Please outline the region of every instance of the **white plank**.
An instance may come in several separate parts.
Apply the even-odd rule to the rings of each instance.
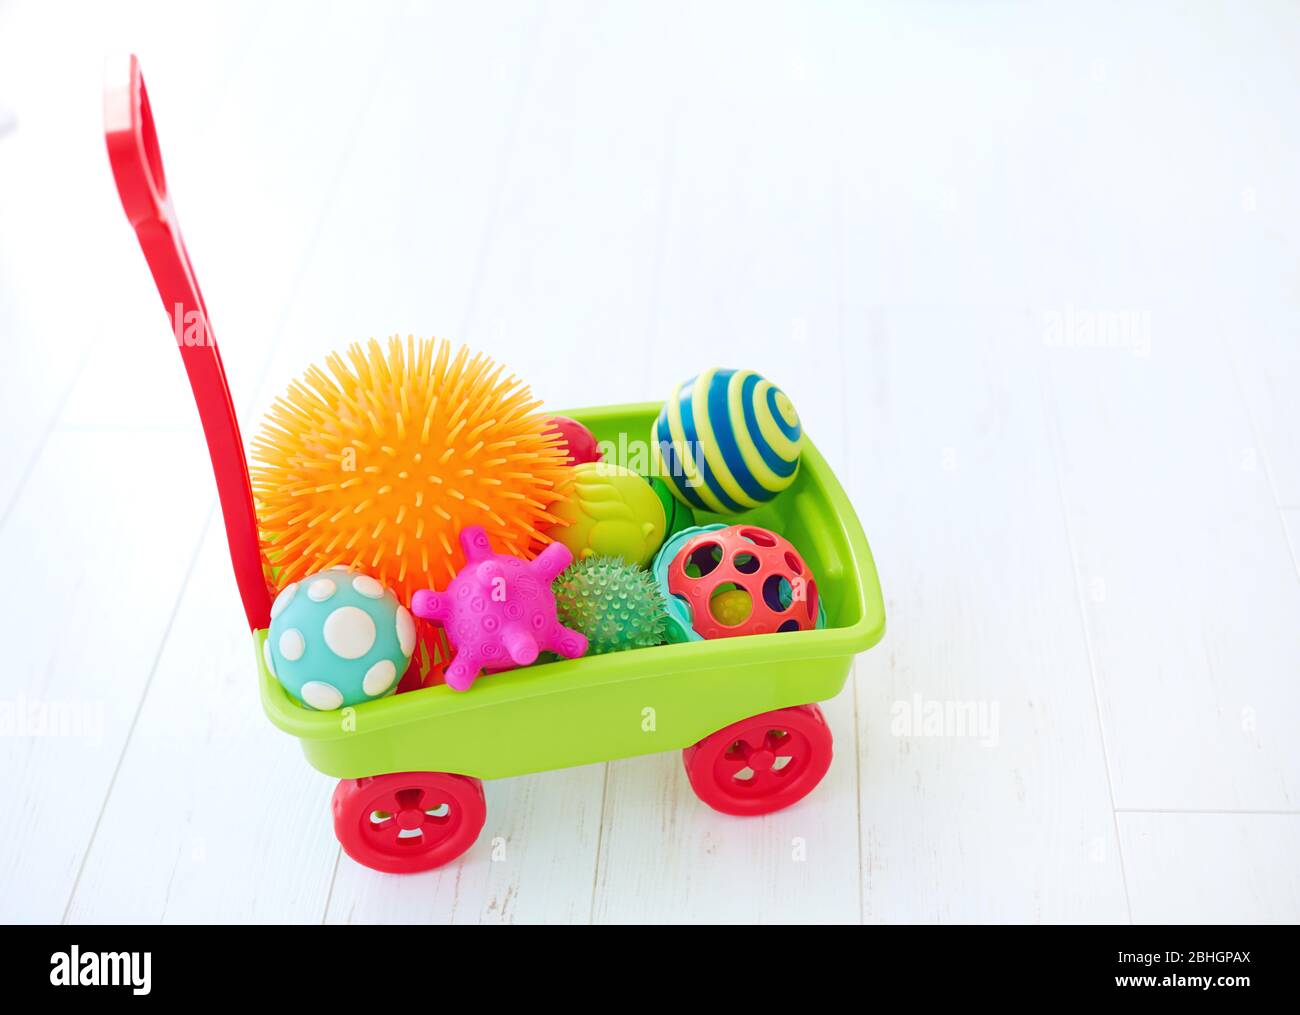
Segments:
[[[465,341],[504,357],[554,407],[642,401],[656,396],[642,369],[650,353],[656,279],[669,192],[673,148],[672,127],[681,88],[663,62],[681,5],[656,8],[586,2],[549,15],[539,34],[521,107],[519,133],[502,156],[510,165],[497,195],[485,247],[479,254],[462,328]]]
[[[324,208],[337,194],[342,164],[365,155],[356,144],[355,131],[370,103],[379,66],[391,57],[392,8],[294,0],[269,7],[243,51],[231,50],[232,75],[215,110],[205,122],[172,91],[186,69],[163,60],[156,69],[142,55],[173,199],[222,352],[233,396],[246,415],[295,299],[307,256],[319,240]],[[197,428],[197,418],[179,356],[164,354],[169,325],[135,239],[116,206],[116,221],[105,231],[115,244],[112,257],[127,264],[121,285],[108,295],[109,316],[129,323],[94,345],[60,422],[70,426],[160,426]],[[149,398],[122,398],[120,392],[129,387],[150,392]]]
[[[1280,512],[1288,538],[1288,542],[1292,560],[1296,567],[1297,574],[1300,574],[1300,508],[1287,508]]]
[[[1294,673],[1300,650],[1296,585],[1274,511],[1270,466],[1280,495],[1293,460],[1279,398],[1249,379],[1255,369],[1284,385],[1295,368],[1267,350],[1283,348],[1295,298],[1280,283],[1295,234],[1294,139],[1275,125],[1295,121],[1293,45],[1300,27],[1293,9],[1260,20],[1216,12],[1207,23],[1171,22],[1166,11],[1148,6],[1125,34],[1068,22],[1071,57],[1044,61],[1032,41],[1043,25],[1025,21],[1004,52],[997,78],[980,77],[963,130],[988,141],[997,157],[978,161],[1001,181],[959,201],[947,248],[979,275],[996,266],[986,288],[993,298],[1024,303],[1048,379],[1045,395],[1085,611],[1116,800],[1123,807],[1271,810],[1295,799],[1300,753],[1278,719],[1300,705]],[[1089,340],[1086,323],[1117,313],[1135,332],[1111,334],[1112,348],[1071,348]],[[972,152],[952,144],[935,162],[973,181]],[[1243,214],[1243,193],[1253,188],[1268,216],[1252,225]],[[995,248],[958,235],[973,213],[986,223],[976,236],[998,238]],[[1158,70],[1139,56],[1154,30],[1162,31]],[[981,110],[998,78],[1020,90]],[[1261,105],[1242,113],[1243,65]],[[945,298],[956,280],[917,270]],[[1261,320],[1274,330],[1250,343]],[[927,106],[907,115],[926,124]],[[1239,308],[1261,307],[1242,322]]]
[[[1245,408],[1235,387],[1216,326],[1198,315],[1160,306],[1152,314],[1151,358],[1133,357],[1122,350],[1041,348],[1049,380],[1050,419],[1070,524],[1117,800],[1119,807],[1153,809],[1269,810],[1290,807],[1300,793],[1300,755],[1288,717],[1300,713],[1300,685],[1294,680],[1300,658],[1300,585]]]
[[[4,329],[19,337],[3,381],[6,440],[1,496],[12,508],[0,537],[8,560],[30,578],[29,597],[6,607],[6,640],[29,645],[23,659],[6,669],[2,690],[7,707],[58,710],[75,726],[79,714],[91,728],[52,736],[36,734],[4,737],[5,769],[24,773],[18,785],[5,784],[5,810],[25,815],[5,844],[6,917],[55,921],[61,916],[189,566],[210,496],[203,466],[177,438],[161,434],[49,435],[90,343],[117,350],[115,327],[133,328],[133,318],[116,314],[118,282],[129,275],[109,238],[128,232],[111,180],[102,140],[100,93],[105,50],[156,46],[178,22],[159,5],[89,8],[82,18],[52,18],[39,4],[6,6],[0,86],[13,105],[16,121],[0,164],[0,268]],[[210,48],[192,57],[174,93],[180,101],[208,109],[253,10],[247,5],[223,11],[215,25],[211,6],[187,11],[187,27],[209,34]],[[113,396],[129,399],[130,386],[118,386]],[[66,806],[69,787],[75,787],[77,805]],[[58,45],[40,43],[51,33],[58,33]],[[132,492],[128,497],[105,496],[108,490]],[[137,251],[129,264],[143,272]],[[70,616],[77,636],[65,633]]]
[[[1058,108],[1035,145],[1054,156],[1044,182],[1023,178],[1024,216],[1045,224],[1056,238],[1038,248],[1040,265],[1025,288],[1049,381],[1046,396],[1075,549],[1117,801],[1121,807],[1248,810],[1280,808],[1296,797],[1300,752],[1278,719],[1296,711],[1300,696],[1294,677],[1300,637],[1294,621],[1300,596],[1273,505],[1294,476],[1293,420],[1281,399],[1295,362],[1286,340],[1295,298],[1277,283],[1296,235],[1297,203],[1290,185],[1299,151],[1279,122],[1295,122],[1294,62],[1288,55],[1300,29],[1294,10],[1275,9],[1266,20],[1215,14],[1211,32],[1184,24],[1170,35],[1151,87],[1138,87],[1137,34],[1114,36],[1096,51],[1102,64],[1090,90],[1059,73],[1045,76],[1042,95],[1056,106],[1087,111],[1090,127],[1083,133]],[[1122,313],[1137,326],[1139,340],[1108,349],[1048,346],[1047,315]],[[1240,101],[1244,63],[1259,105]]]
[[[1185,203],[1183,230],[1198,241],[1179,250],[1179,236],[1160,231],[1142,239],[1153,249],[1146,259],[1165,258],[1177,274],[1172,300],[1191,292],[1198,315],[1215,321],[1218,340],[1231,359],[1233,378],[1245,396],[1261,466],[1265,469],[1278,504],[1300,507],[1300,401],[1294,395],[1300,383],[1300,298],[1291,271],[1300,253],[1300,194],[1294,184],[1300,171],[1300,110],[1297,106],[1300,72],[1293,57],[1300,40],[1300,12],[1290,5],[1272,5],[1264,17],[1230,17],[1217,26],[1215,46],[1196,53],[1197,74],[1187,76],[1186,100],[1197,115],[1189,120],[1174,145],[1166,145],[1168,159],[1181,165],[1194,199]]]
[[[838,439],[844,428],[835,376],[840,336],[837,248],[841,240],[836,169],[829,155],[842,124],[830,99],[829,54],[834,41],[835,19],[823,12],[789,7],[710,7],[690,12],[691,34],[668,41],[662,60],[673,70],[664,86],[673,88],[672,155],[668,176],[672,196],[657,273],[661,295],[653,310],[648,379],[639,389],[644,400],[664,399],[675,384],[707,366],[755,368],[783,386],[794,401],[806,430],[823,446]],[[713,45],[722,36],[730,39],[724,48]]]
[[[489,224],[502,181],[498,165],[508,147],[542,12],[534,3],[515,2],[469,11],[463,5],[411,3],[402,7],[366,115],[348,141],[351,155],[336,185],[337,200],[319,227],[317,240],[284,323],[284,334],[245,429],[250,440],[262,410],[311,364],[355,341],[394,334],[459,338],[470,305],[478,251]]]
[[[53,434],[0,535],[0,553],[20,594],[6,595],[2,632],[12,655],[0,678],[0,695],[12,727],[0,740],[0,812],[22,817],[8,822],[0,846],[0,917],[11,922],[60,920],[68,898],[189,569],[210,500],[206,468],[186,435],[154,433]],[[50,726],[23,724],[23,716],[50,716]]]
[[[0,333],[6,336],[6,368],[0,375],[0,427],[7,436],[0,448],[0,514],[11,505],[91,349],[116,366],[115,379],[150,370],[121,335],[156,336],[157,300],[114,188],[103,140],[101,93],[106,52],[137,50],[172,85],[167,91],[178,106],[206,118],[254,18],[253,4],[187,6],[160,4],[93,4],[61,17],[44,4],[6,4],[0,12],[0,92],[14,119],[0,151]],[[123,398],[120,385],[99,385],[107,405],[137,404],[149,419],[160,389],[150,384],[154,399]],[[204,38],[204,46],[175,45],[175,37],[193,33]],[[148,299],[121,299],[124,292],[144,293]]]
[[[1126,916],[1122,873],[1093,695],[1049,448],[1043,439],[1039,384],[1025,360],[1023,331],[996,309],[1062,283],[1043,268],[1066,243],[1041,205],[1055,202],[1043,189],[1059,170],[1041,139],[1059,132],[1051,117],[1097,100],[1085,55],[1109,56],[1109,46],[1067,12],[1018,12],[1013,23],[984,11],[859,7],[846,13],[833,70],[841,123],[838,158],[846,203],[843,225],[846,359],[839,371],[847,396],[854,496],[879,563],[889,619],[884,642],[858,664],[862,799],[864,918],[871,921],[1116,920]],[[982,746],[978,736],[904,736],[891,729],[894,707],[911,708],[918,692],[925,703],[983,706],[991,730],[992,708],[998,709],[997,745]],[[1045,68],[1042,53],[1068,35],[1071,51]]]
[[[320,922],[339,849],[330,830],[329,797],[335,782],[308,768],[295,741],[271,727],[262,714],[255,684],[256,665],[232,573],[223,531],[215,519],[210,519],[194,570],[171,626],[67,914],[73,923]]]
[[[857,877],[858,845],[856,826],[857,785],[852,689],[821,706],[832,729],[837,754],[825,779],[807,798],[790,808],[759,818],[739,818],[716,813],[693,796],[677,751],[611,763],[594,919],[602,923],[857,923],[861,915]]]
[[[1300,387],[1300,302],[1289,288],[1277,293],[1260,292],[1250,303],[1227,308],[1219,314],[1220,332],[1234,364],[1234,378],[1246,400],[1260,467],[1266,471],[1276,504],[1290,508],[1300,507],[1300,401],[1294,394]],[[1300,211],[1289,217],[1291,227],[1300,232]]]
[[[887,629],[883,643],[858,663],[864,918],[873,922],[994,922],[1115,921],[1127,918],[1122,871],[1066,531],[1027,338],[1016,316],[969,308],[907,312],[863,307],[848,301],[846,373],[866,388],[848,418],[865,437],[851,444],[853,494],[873,545],[886,597]],[[848,236],[865,236],[853,203]],[[859,246],[849,243],[848,276],[853,276]]]
[[[1211,814],[1127,812],[1118,815],[1130,881],[1134,922],[1147,923],[1295,923],[1300,920],[1300,870],[1294,860],[1300,853],[1300,814]]]

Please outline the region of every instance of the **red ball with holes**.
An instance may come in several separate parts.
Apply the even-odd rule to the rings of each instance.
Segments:
[[[691,608],[693,628],[705,639],[814,629],[818,618],[818,593],[814,576],[794,546],[775,532],[752,525],[742,524],[700,533],[686,543],[668,567],[669,592],[685,600]]]

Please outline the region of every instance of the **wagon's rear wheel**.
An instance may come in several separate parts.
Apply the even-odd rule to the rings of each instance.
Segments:
[[[346,853],[359,863],[376,870],[391,873],[411,873],[435,868],[456,859],[474,843],[484,824],[487,812],[481,780],[456,774],[417,772],[389,774],[340,782],[333,795],[332,804],[335,834]]]
[[[705,803],[722,813],[746,816],[765,814],[790,806],[808,794],[828,772],[832,756],[832,735],[818,706],[811,704],[782,709],[744,719],[716,732],[683,751],[683,762],[694,793]]]

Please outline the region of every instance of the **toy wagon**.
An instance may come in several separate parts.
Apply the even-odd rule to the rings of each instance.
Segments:
[[[234,570],[252,633],[263,707],[272,724],[298,738],[312,767],[340,780],[332,799],[334,833],[350,857],[378,871],[405,873],[434,868],[455,859],[472,845],[486,822],[482,781],[680,749],[690,786],[704,803],[725,814],[747,816],[779,811],[806,796],[826,774],[832,758],[832,734],[816,703],[841,692],[855,655],[873,646],[883,634],[884,610],[871,553],[853,508],[829,466],[806,436],[798,478],[782,496],[729,522],[747,522],[782,532],[800,548],[817,578],[827,613],[825,628],[779,635],[706,640],[555,662],[497,673],[465,694],[439,684],[372,701],[338,713],[307,710],[288,695],[263,661],[270,606],[243,444],[210,323],[169,201],[158,144],[138,63],[134,56],[105,94],[106,138],[118,190],[151,268],[169,320],[198,320],[202,341],[179,343],[212,459]],[[602,442],[647,433],[660,406],[647,404],[568,411]]]

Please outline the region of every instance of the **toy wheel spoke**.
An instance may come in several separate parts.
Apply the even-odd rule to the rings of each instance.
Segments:
[[[789,730],[781,729],[768,730],[765,741],[765,746],[777,756],[789,756],[796,747],[796,742],[804,738]]]
[[[392,813],[375,810],[367,817],[368,827],[367,832],[382,837],[389,828],[396,826],[396,820]]]
[[[780,737],[770,738],[768,748],[774,759],[773,771],[780,772],[799,764],[800,759],[808,755],[810,748],[806,738],[787,733]]]
[[[440,795],[432,793],[426,793],[422,799],[419,806],[428,816],[446,817],[451,812],[452,804]]]
[[[426,834],[445,835],[450,827],[456,820],[456,813],[448,808],[442,813],[426,813],[421,826]]]
[[[718,767],[720,771],[733,777],[749,766],[748,758],[752,752],[743,742],[739,747],[728,751],[718,760]]]
[[[432,799],[437,794],[428,787],[411,787],[399,791],[395,794],[398,810],[427,810],[437,806],[437,802]]]
[[[787,745],[791,742],[791,735],[787,730],[766,727],[753,730],[748,740],[754,752],[761,750],[775,752],[779,747]]]
[[[372,800],[371,813],[380,813],[391,818],[399,812],[403,806],[396,792],[384,794]]]

